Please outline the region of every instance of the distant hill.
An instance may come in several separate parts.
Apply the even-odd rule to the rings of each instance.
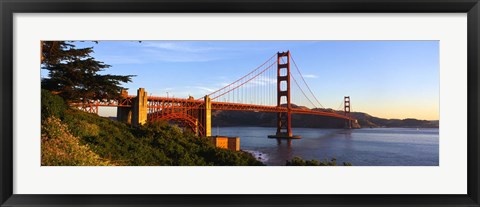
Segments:
[[[365,113],[357,112],[352,112],[352,116],[358,120],[359,125],[365,128],[368,127],[388,127],[395,128],[393,127],[408,128],[439,128],[439,120],[419,120],[411,118],[405,119],[387,119],[375,117]]]
[[[275,113],[237,111],[212,111],[212,126],[251,126],[272,127],[276,127],[277,114]],[[375,128],[379,127],[402,128],[439,128],[439,120],[434,121],[411,119],[387,119],[375,117],[365,113],[359,112],[351,112],[352,116],[358,120],[358,123],[353,126],[356,128]],[[343,128],[345,124],[344,120],[328,117],[324,117],[315,115],[297,114],[292,114],[292,127],[315,128]],[[316,110],[322,110],[335,112],[343,114],[343,111],[336,111],[329,109],[313,109]],[[297,108],[305,108],[302,106],[297,106],[292,103],[292,107]]]

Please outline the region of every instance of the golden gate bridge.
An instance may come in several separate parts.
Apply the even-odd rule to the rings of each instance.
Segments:
[[[327,109],[320,103],[306,82],[290,52],[278,52],[262,64],[242,77],[231,83],[198,99],[193,97],[181,98],[154,96],[148,96],[144,88],[137,89],[137,96],[129,95],[124,89],[119,100],[93,99],[86,100],[80,103],[74,103],[70,105],[91,113],[98,113],[99,107],[117,107],[117,120],[129,123],[133,125],[142,125],[146,123],[163,120],[174,122],[200,136],[205,137],[211,136],[211,110],[265,112],[277,113],[277,129],[275,135],[270,135],[269,138],[301,138],[292,134],[291,114],[309,114],[336,118],[345,120],[345,128],[351,128],[353,119],[350,114],[350,97],[346,95],[337,110]],[[307,103],[309,107],[303,106],[299,107],[291,103]],[[292,66],[295,70],[291,70]]]

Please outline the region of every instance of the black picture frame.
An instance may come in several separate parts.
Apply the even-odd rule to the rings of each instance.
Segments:
[[[479,19],[480,7],[479,0],[335,0],[257,0],[253,1],[241,0],[117,0],[89,0],[83,1],[75,0],[71,1],[63,0],[0,0],[1,18],[1,52],[0,111],[1,117],[0,132],[1,136],[0,149],[0,181],[1,185],[0,194],[0,206],[155,206],[310,206],[369,206],[373,205],[426,206],[480,206],[479,195],[479,126],[478,122],[479,112],[479,62],[480,34]],[[210,12],[254,13],[258,12],[273,13],[285,12],[300,13],[315,12],[344,13],[467,13],[468,37],[468,167],[468,193],[464,195],[307,195],[27,195],[13,194],[13,119],[13,77],[13,14],[18,13],[118,13],[146,13],[163,12],[167,13]]]

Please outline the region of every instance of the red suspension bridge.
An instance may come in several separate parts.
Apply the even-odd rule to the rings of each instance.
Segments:
[[[122,98],[118,100],[88,100],[82,103],[75,103],[71,105],[88,112],[98,113],[98,107],[117,107],[117,120],[139,125],[149,122],[161,120],[171,121],[191,130],[199,136],[211,136],[211,110],[227,110],[277,113],[277,129],[276,134],[268,137],[285,138],[300,138],[292,134],[291,119],[292,114],[309,114],[336,118],[345,120],[345,126],[351,129],[353,119],[350,115],[350,97],[346,95],[337,110],[326,109],[316,97],[306,82],[290,52],[286,51],[277,53],[262,64],[247,74],[233,82],[199,99],[190,98],[182,98],[147,96],[147,92],[141,87],[137,92],[137,96],[128,95],[127,91],[122,91]],[[291,103],[303,103],[309,107],[298,107]],[[296,70],[291,70],[292,66]]]

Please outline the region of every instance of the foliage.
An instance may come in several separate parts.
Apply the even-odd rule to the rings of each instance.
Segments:
[[[58,118],[62,118],[63,117],[63,113],[66,109],[67,107],[64,101],[61,97],[54,95],[49,91],[42,89],[41,92],[41,116],[42,120],[46,120],[48,117],[53,116]]]
[[[87,114],[79,111],[70,111],[66,113],[65,120],[71,127],[75,133],[82,137],[84,142],[89,145],[99,154],[103,157],[114,160],[123,165],[173,165],[182,166],[223,165],[258,165],[262,164],[250,155],[242,152],[235,152],[217,148],[206,139],[197,137],[190,133],[185,133],[179,128],[163,122],[152,123],[138,128],[134,128],[122,123],[117,122],[91,114]],[[100,130],[97,136],[82,136],[85,130],[79,123],[84,122],[98,126]]]
[[[110,162],[100,158],[100,156],[93,152],[88,146],[80,144],[80,140],[71,134],[66,126],[59,118],[53,117],[47,117],[42,125],[41,146],[41,164],[44,166],[96,166],[113,165]]]
[[[353,165],[349,162],[343,162],[343,165],[346,166],[351,166]]]
[[[325,159],[326,160],[304,160],[300,157],[294,157],[293,159],[289,161],[288,159],[286,162],[286,166],[335,166],[337,165],[336,160],[337,159],[333,158],[329,161]],[[352,166],[352,164],[348,162],[343,162],[343,165],[346,166]]]
[[[49,70],[49,77],[42,79],[42,88],[55,92],[68,101],[78,101],[88,99],[107,99],[118,98],[122,89],[119,84],[130,82],[132,76],[110,75],[111,74],[102,75],[98,73],[111,66],[101,62],[90,56],[93,51],[93,47],[83,48],[75,48],[75,45],[62,41],[42,41],[42,69]]]
[[[48,159],[47,165],[78,165],[92,162],[80,162],[74,153],[71,158],[62,152],[70,152],[73,144],[77,141],[79,146],[86,147],[98,156],[117,165],[135,166],[164,165],[187,166],[222,165],[264,165],[247,152],[238,152],[217,148],[207,138],[199,138],[189,132],[184,132],[179,128],[164,122],[157,122],[138,127],[134,127],[93,114],[86,113],[75,109],[68,109],[62,112],[62,120],[56,119],[52,121],[48,118],[43,121],[42,126],[46,135],[42,135],[42,159]],[[49,98],[41,99],[48,102],[52,99],[62,99],[49,93]],[[55,141],[49,141],[51,137],[60,138]],[[85,156],[90,160],[96,160],[92,156]],[[42,112],[42,117],[47,117],[47,113]],[[60,156],[56,160],[55,156]],[[58,147],[57,151],[53,150]]]

